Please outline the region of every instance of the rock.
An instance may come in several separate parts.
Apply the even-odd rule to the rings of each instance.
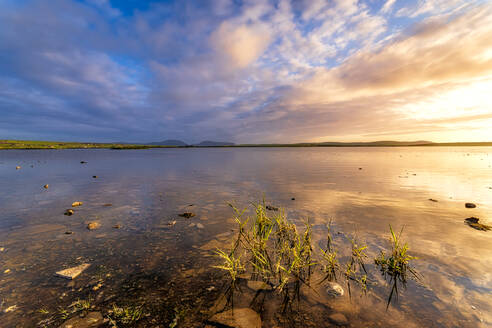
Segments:
[[[87,162],[85,161],[80,161],[80,164],[87,164]]]
[[[6,271],[5,269],[3,273],[6,274],[10,273],[12,271],[10,269],[6,269]]]
[[[181,214],[179,214],[180,217],[189,218],[194,217],[195,215],[194,213],[190,212],[185,212]]]
[[[270,206],[272,205],[267,205],[265,208],[268,210],[274,211],[278,211],[279,210],[278,207]]]
[[[247,287],[255,291],[264,290],[272,290],[272,287],[263,281],[257,281],[251,280],[247,282]]]
[[[85,263],[78,266],[66,269],[56,272],[56,274],[55,275],[63,278],[70,279],[70,280],[75,278],[79,275],[91,265],[87,263]]]
[[[471,227],[477,230],[484,231],[488,231],[492,229],[492,227],[481,223],[479,223],[479,218],[474,217],[470,217],[470,218],[465,219],[465,223],[469,225]]]
[[[21,168],[21,166],[16,166],[16,170],[22,169]]]
[[[211,317],[208,321],[212,323],[215,323],[230,327],[239,328],[261,328],[262,323],[259,314],[251,309],[247,308],[240,308],[238,309],[230,310],[219,313]]]
[[[296,198],[292,197],[291,200],[296,200]]]
[[[334,313],[329,316],[329,320],[333,322],[335,324],[339,326],[345,326],[349,323],[346,317],[341,313]]]
[[[65,234],[70,235],[68,234],[73,234],[73,231],[66,231]]]
[[[50,188],[49,187],[48,183],[47,185],[46,183],[43,187],[46,189]]]
[[[204,229],[204,225],[200,223],[197,223],[196,226],[198,229]]]
[[[113,225],[113,228],[116,229],[120,229],[121,227],[121,225],[120,224],[117,224]]]
[[[97,221],[92,221],[87,224],[87,229],[90,230],[94,230],[100,228],[101,224]]]
[[[476,208],[476,204],[472,203],[465,203],[465,207],[468,208]]]
[[[430,198],[428,200],[432,202],[438,202],[438,200]]]
[[[105,203],[107,204],[103,204],[103,206],[108,207],[112,206],[112,204],[110,203]]]
[[[166,224],[169,226],[174,226],[176,223],[175,219],[174,221],[171,221]]]
[[[72,209],[67,209],[64,214],[65,215],[70,216],[74,214],[74,210]]]
[[[5,248],[4,247],[0,247],[0,252],[4,252],[5,250]]]
[[[362,168],[360,167],[357,169],[362,170]]]
[[[95,179],[99,177],[97,175],[93,175],[93,176],[91,177]]]
[[[77,207],[83,205],[83,202],[77,201],[75,202],[73,202],[71,206],[73,207]]]
[[[340,297],[344,295],[344,290],[342,286],[335,282],[328,282],[326,287],[326,291],[329,296],[334,297]]]
[[[14,306],[10,306],[6,308],[3,312],[6,313],[12,312],[17,310],[18,308],[18,306],[16,305],[12,305]]]
[[[82,317],[76,316],[64,322],[59,328],[96,328],[101,326],[106,323],[101,313],[99,312],[89,312],[86,316]]]

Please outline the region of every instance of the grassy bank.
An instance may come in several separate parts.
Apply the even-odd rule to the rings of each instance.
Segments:
[[[14,140],[0,140],[0,149],[96,149],[100,148],[113,149],[136,149],[159,148],[176,148],[173,146],[158,146],[150,145],[128,144],[104,143],[89,143],[67,142],[45,141],[36,141]]]

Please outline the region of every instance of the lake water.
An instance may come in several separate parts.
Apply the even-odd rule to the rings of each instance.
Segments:
[[[221,263],[212,253],[215,247],[226,247],[236,228],[228,202],[233,202],[240,208],[252,208],[249,204],[265,199],[266,203],[283,208],[289,220],[300,225],[307,218],[313,226],[316,245],[324,243],[327,223],[331,220],[335,243],[343,249],[354,236],[367,245],[367,265],[373,271],[366,295],[357,293],[317,304],[304,294],[299,309],[308,308],[304,326],[330,326],[329,314],[342,313],[353,327],[492,327],[492,231],[474,230],[463,221],[470,216],[478,217],[482,223],[492,225],[492,147],[404,147],[400,148],[232,148],[124,150],[0,150],[0,327],[58,326],[73,314],[64,312],[76,300],[89,300],[92,309],[110,317],[112,307],[137,307],[142,310],[142,319],[133,325],[168,327],[175,316],[188,327],[202,327],[213,304],[223,291],[224,272],[211,266]],[[389,224],[398,231],[404,226],[403,239],[409,243],[410,254],[419,257],[412,263],[422,277],[420,282],[410,281],[386,309],[386,302],[390,288],[374,266],[374,259],[381,249],[389,247]],[[54,276],[54,272],[82,263],[91,263],[90,267],[72,282]],[[84,202],[71,217],[63,214],[75,200]],[[272,326],[276,316],[263,314],[263,327]],[[89,231],[86,227],[89,221],[100,221],[100,229]],[[194,212],[196,216],[188,219],[177,216],[184,212]],[[474,202],[478,207],[471,209],[465,208],[465,202]]]

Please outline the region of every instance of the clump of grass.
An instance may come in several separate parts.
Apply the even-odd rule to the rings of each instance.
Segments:
[[[375,264],[379,267],[381,272],[385,277],[389,277],[392,288],[388,298],[387,307],[388,307],[394,293],[398,298],[398,282],[405,286],[408,276],[415,278],[416,280],[420,280],[419,274],[411,267],[410,262],[418,258],[409,255],[408,253],[409,247],[407,243],[402,241],[401,236],[403,231],[403,227],[398,234],[395,233],[390,224],[390,230],[391,236],[390,240],[392,249],[388,255],[382,250],[379,256],[375,258]]]
[[[133,324],[140,320],[142,318],[143,312],[143,306],[139,306],[119,307],[113,304],[112,316],[111,314],[112,319],[118,322],[125,324]]]

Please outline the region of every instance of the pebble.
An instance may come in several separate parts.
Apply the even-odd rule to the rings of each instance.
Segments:
[[[83,202],[77,201],[75,202],[73,202],[71,206],[74,207],[80,206],[83,205]]]
[[[465,207],[468,208],[476,208],[476,204],[472,203],[465,203]]]
[[[328,282],[326,287],[326,291],[328,294],[329,295],[333,297],[339,297],[344,295],[344,291],[343,287],[339,284],[335,282]]]
[[[46,183],[43,187],[46,189],[50,188],[49,187],[48,183],[47,185]]]
[[[91,222],[90,221],[87,225],[87,229],[90,230],[94,230],[100,228],[101,224],[99,222],[95,221]]]

